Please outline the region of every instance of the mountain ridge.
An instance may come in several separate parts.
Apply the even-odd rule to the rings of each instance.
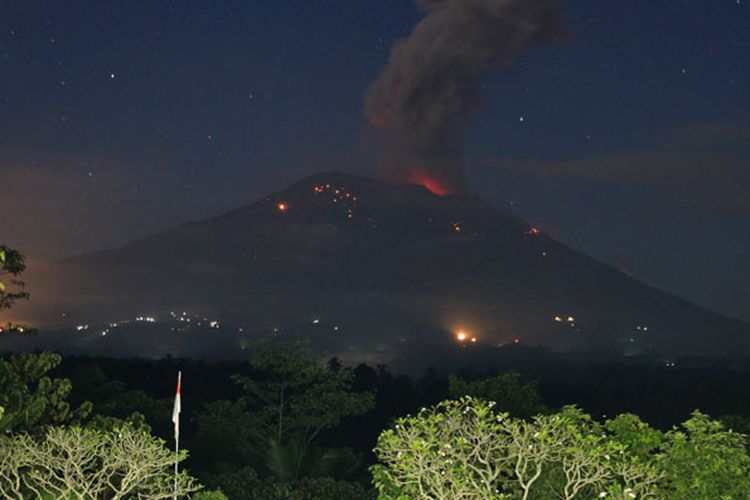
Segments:
[[[517,217],[494,207],[471,194],[435,195],[422,186],[397,184],[335,172],[325,172],[311,175],[257,201],[218,216],[179,225],[121,246],[59,261],[48,280],[69,284],[66,300],[41,304],[55,315],[64,310],[68,322],[147,310],[160,311],[185,308],[214,312],[261,332],[273,331],[279,323],[302,325],[311,318],[324,317],[354,333],[333,343],[354,350],[398,351],[421,342],[454,343],[457,330],[468,330],[484,346],[501,346],[517,341],[567,351],[593,348],[614,350],[626,354],[714,354],[747,352],[748,326],[629,277],[612,266],[574,250]]]

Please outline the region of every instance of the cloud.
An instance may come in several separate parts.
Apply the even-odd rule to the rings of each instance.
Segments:
[[[679,127],[664,134],[660,141],[665,147],[672,148],[684,147],[691,149],[708,149],[719,146],[725,150],[733,150],[738,151],[742,150],[749,151],[748,146],[750,142],[750,126],[722,123],[698,122]]]
[[[598,157],[572,160],[539,162],[508,159],[482,159],[478,164],[531,173],[546,179],[563,178],[576,178],[634,185],[649,185],[670,192],[670,196],[684,204],[715,215],[750,215],[750,151],[747,145],[750,138],[750,127],[711,123],[698,123],[672,130],[660,137],[651,148],[638,151],[618,153]]]
[[[130,225],[148,225],[149,219],[144,216],[144,209],[136,192],[163,181],[157,173],[157,163],[133,165],[104,158],[82,157],[51,157],[14,152],[0,151],[0,236],[4,243],[14,246],[34,257],[54,258],[120,242],[122,230]],[[127,216],[131,216],[132,222],[123,223]]]

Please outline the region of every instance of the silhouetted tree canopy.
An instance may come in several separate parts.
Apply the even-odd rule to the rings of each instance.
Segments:
[[[26,267],[24,256],[19,252],[4,245],[0,245],[0,310],[11,308],[17,300],[28,299],[29,294],[23,290],[25,283],[20,279],[20,275],[25,271]]]

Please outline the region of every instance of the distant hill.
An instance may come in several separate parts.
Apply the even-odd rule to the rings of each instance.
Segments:
[[[212,315],[257,333],[291,330],[324,340],[328,348],[362,357],[417,356],[428,346],[463,344],[472,349],[512,344],[539,345],[562,351],[603,350],[625,354],[684,355],[745,355],[748,351],[749,325],[719,315],[637,281],[614,268],[571,249],[538,229],[469,195],[438,196],[419,186],[401,185],[336,173],[322,173],[299,181],[287,189],[218,217],[179,226],[114,249],[65,260],[44,269],[30,279],[35,300],[18,311],[45,324],[103,321],[136,314],[165,314],[173,309]]]

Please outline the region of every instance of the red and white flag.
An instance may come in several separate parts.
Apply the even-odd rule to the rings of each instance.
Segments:
[[[173,409],[172,420],[174,424],[174,434],[175,440],[179,440],[179,416],[181,412],[181,371],[179,371],[178,374],[176,392]]]

